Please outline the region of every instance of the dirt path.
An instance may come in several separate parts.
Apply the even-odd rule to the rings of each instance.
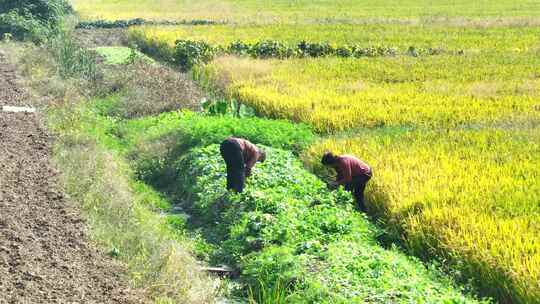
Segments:
[[[5,57],[0,49],[0,303],[136,303],[141,302],[136,292],[128,288],[122,275],[122,269],[112,261],[89,245],[87,241],[85,226],[75,205],[66,200],[58,184],[57,173],[50,163],[51,150],[50,139],[42,123],[39,114],[11,113],[1,113],[1,107],[5,105],[16,106],[32,106],[25,90],[18,85],[17,76],[14,68],[8,64]]]

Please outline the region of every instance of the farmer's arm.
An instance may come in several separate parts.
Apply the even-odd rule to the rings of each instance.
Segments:
[[[251,175],[251,171],[257,162],[259,157],[259,153],[256,147],[252,145],[248,146],[250,147],[246,146],[247,152],[246,150],[245,168],[246,172],[246,176],[250,176]]]

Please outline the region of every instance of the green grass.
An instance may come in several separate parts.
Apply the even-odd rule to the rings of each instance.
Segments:
[[[105,64],[114,65],[118,65],[127,64],[132,62],[136,60],[142,60],[148,63],[153,63],[154,60],[138,51],[132,49],[127,47],[98,47],[93,50],[100,56],[105,59],[104,62]]]
[[[50,127],[58,137],[55,147],[55,160],[62,172],[65,191],[80,204],[88,223],[92,239],[126,265],[131,283],[136,288],[145,289],[150,297],[158,303],[176,302],[189,303],[207,303],[215,298],[217,293],[214,281],[201,271],[194,256],[198,241],[190,239],[176,217],[167,213],[171,208],[171,203],[156,191],[144,184],[135,180],[133,173],[128,164],[115,150],[121,146],[107,132],[113,128],[114,121],[99,116],[85,105],[72,108],[55,108],[49,116]]]
[[[188,111],[167,112],[157,116],[151,116],[139,119],[122,122],[116,132],[119,137],[123,139],[127,147],[134,148],[138,145],[162,139],[166,137],[173,136],[180,138],[175,145],[184,151],[197,146],[219,143],[229,136],[236,136],[246,138],[254,142],[289,150],[299,153],[308,147],[314,140],[315,136],[307,125],[299,124],[293,124],[284,120],[269,120],[258,118],[238,118],[227,115],[219,116],[210,116]]]

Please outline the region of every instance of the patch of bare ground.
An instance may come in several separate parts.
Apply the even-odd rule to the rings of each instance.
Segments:
[[[126,118],[134,118],[163,113],[180,109],[188,109],[196,111],[200,109],[200,101],[207,96],[188,75],[177,71],[169,67],[158,65],[151,65],[142,61],[120,67],[117,66],[109,67],[109,71],[105,73],[107,78],[105,82],[111,90],[120,92],[121,96],[117,105],[111,110],[114,112],[109,114]]]
[[[128,42],[127,30],[123,28],[113,28],[111,29],[76,29],[74,35],[73,35],[77,43],[81,46],[85,48],[92,48],[104,46],[126,46]]]
[[[90,245],[87,236],[86,226],[77,207],[64,196],[57,178],[58,173],[51,164],[51,140],[39,114],[0,113],[0,303],[142,303],[141,293],[128,287],[123,268]],[[17,74],[0,49],[0,105],[27,106],[34,106],[25,90],[19,85]]]

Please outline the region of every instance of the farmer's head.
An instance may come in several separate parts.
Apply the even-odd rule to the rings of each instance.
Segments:
[[[335,163],[336,165],[337,158],[338,157],[331,152],[325,152],[321,160],[321,163],[326,166],[333,166]]]

